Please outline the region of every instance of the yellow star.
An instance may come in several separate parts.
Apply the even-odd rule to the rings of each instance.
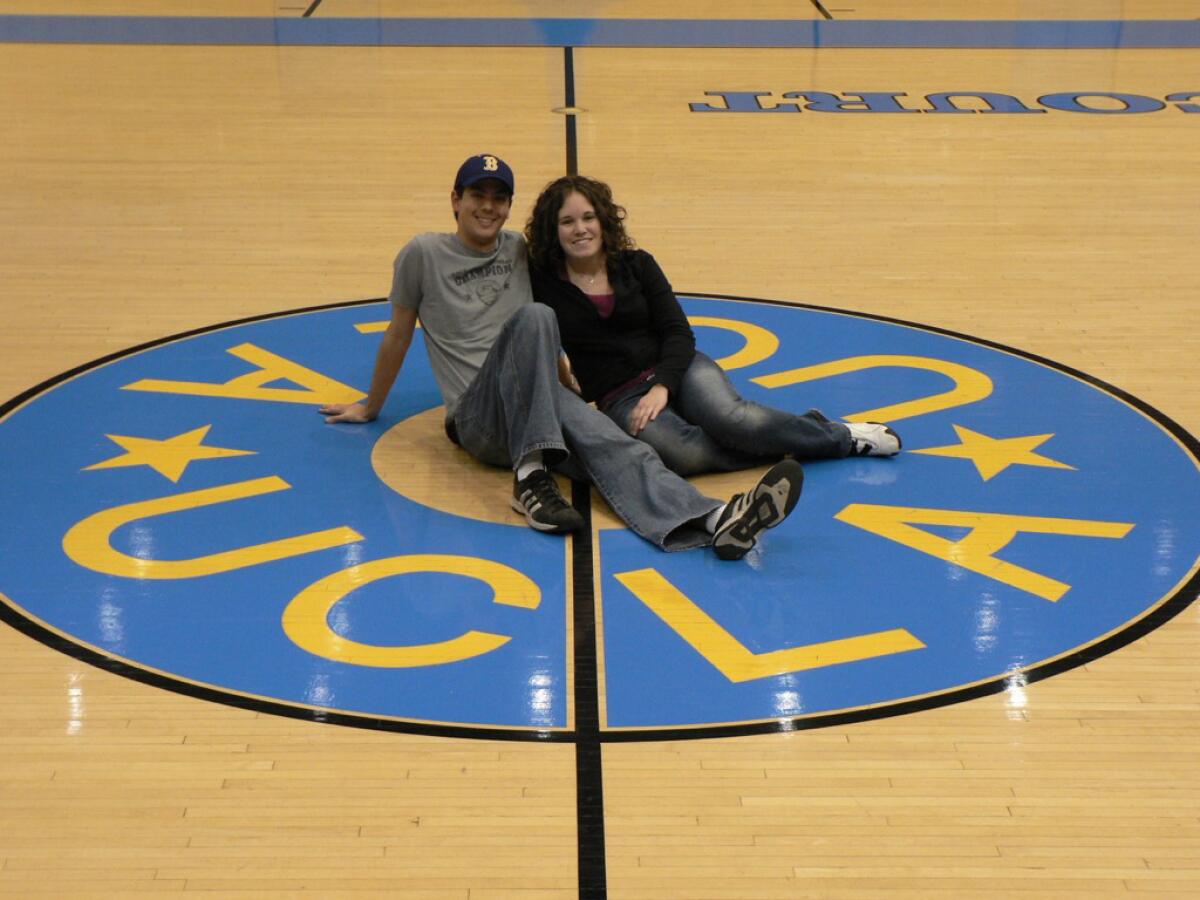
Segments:
[[[86,467],[84,471],[130,466],[147,465],[173,482],[177,482],[191,462],[197,460],[246,455],[253,455],[255,451],[248,451],[207,446],[201,443],[212,425],[207,425],[164,440],[118,435],[105,435],[125,450],[125,454]]]
[[[972,461],[982,478],[987,481],[1011,465],[1023,465],[1074,470],[1074,467],[1034,452],[1036,448],[1055,435],[1049,434],[996,439],[960,426],[953,425],[961,444],[911,451],[915,453],[968,459]]]

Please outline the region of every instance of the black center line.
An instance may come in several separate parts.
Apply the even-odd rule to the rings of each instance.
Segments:
[[[565,120],[566,163],[566,175],[578,175],[577,144],[575,106],[573,47],[563,47],[564,53],[564,69],[565,87],[564,94]]]
[[[576,776],[578,895],[583,900],[604,900],[607,896],[607,883],[602,750],[599,715],[599,695],[594,580],[594,550],[590,511],[590,484],[574,481],[572,487],[572,503],[584,518],[584,528],[573,538],[572,569]],[[564,83],[566,175],[578,175],[573,47],[564,47]]]
[[[590,510],[590,484],[577,481],[572,484],[572,503],[584,518],[584,526],[573,539],[572,565],[574,656],[578,895],[583,900],[603,900],[607,897],[606,852],[602,767],[602,747],[600,735],[596,621],[593,584],[594,558]]]

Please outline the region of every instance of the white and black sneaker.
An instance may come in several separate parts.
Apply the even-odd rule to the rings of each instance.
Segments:
[[[772,467],[749,492],[734,495],[721,513],[714,532],[713,550],[720,559],[738,560],[754,547],[760,533],[781,523],[796,505],[801,493],[804,477],[802,467],[795,460],[785,459]]]
[[[850,432],[851,444],[850,456],[893,456],[901,450],[902,443],[898,434],[889,426],[879,423],[847,423]]]
[[[583,527],[583,518],[563,497],[552,475],[545,469],[537,469],[519,481],[515,475],[511,506],[514,511],[523,514],[529,526],[543,532],[561,533],[577,531]]]

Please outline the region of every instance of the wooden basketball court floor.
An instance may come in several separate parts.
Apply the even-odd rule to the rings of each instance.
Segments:
[[[1091,375],[1139,398],[1192,434],[1200,433],[1197,116],[1166,97],[1200,91],[1199,4],[1188,0],[1078,0],[1074,2],[867,0],[812,2],[402,3],[395,0],[0,0],[0,26],[14,34],[11,16],[60,16],[55,37],[0,42],[0,89],[7,126],[0,147],[0,285],[6,328],[0,340],[0,399],[8,399],[99,357],[208,325],[386,294],[394,251],[418,231],[449,230],[448,179],[463,156],[486,150],[506,157],[519,178],[513,225],[521,225],[539,186],[572,167],[612,182],[638,242],[656,255],[678,290],[812,304],[920,323],[1010,346]],[[9,626],[0,627],[0,678],[6,698],[0,738],[0,893],[17,896],[135,896],[487,898],[903,898],[1180,897],[1200,895],[1200,609],[1193,605],[1123,648],[1024,686],[898,715],[738,737],[595,744],[489,740],[345,727],[207,701],[92,665]],[[1154,98],[1158,108],[1131,115],[1054,108],[1043,115],[725,114],[692,111],[735,91],[766,108],[805,91],[904,93],[910,106],[937,92],[999,92],[1037,109],[1037,98],[1073,90]],[[174,40],[157,17],[206,17],[236,36],[238,19],[386,21],[407,16],[460,18],[440,46]],[[757,38],[729,23],[889,24],[879,32],[825,30],[823,46]],[[952,23],[1020,35],[1030,25],[1034,39],[977,47]],[[587,749],[602,780],[599,796],[580,797],[578,754]],[[847,591],[889,594],[867,564],[845,574]],[[130,20],[141,16],[166,36],[114,41]],[[1118,37],[1108,46],[1069,45],[1090,22]],[[533,41],[512,22],[578,19]],[[1039,26],[1059,25],[1069,44],[1038,45]],[[1144,46],[1119,37],[1168,21]],[[651,19],[676,22],[656,39],[643,37]],[[85,35],[62,38],[67,22],[80,21]],[[555,35],[580,36],[568,51]]]

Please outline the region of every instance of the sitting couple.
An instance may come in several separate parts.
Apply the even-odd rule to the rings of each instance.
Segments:
[[[392,315],[378,352],[366,401],[321,407],[329,422],[368,422],[377,417],[400,370],[420,317],[431,367],[445,403],[447,435],[479,461],[514,470],[513,507],[538,531],[578,531],[583,520],[559,493],[549,468],[592,483],[619,517],[638,535],[669,551],[710,545],[721,559],[739,559],[754,546],[761,532],[782,522],[799,500],[804,472],[792,457],[776,462],[752,489],[725,502],[701,494],[682,475],[752,467],[788,455],[808,458],[895,454],[900,439],[883,425],[833,423],[814,411],[799,417],[741,400],[719,367],[694,349],[694,337],[665,277],[648,253],[633,250],[606,185],[574,176],[556,180],[539,196],[525,239],[502,228],[510,214],[515,183],[511,169],[496,155],[470,157],[459,169],[450,197],[457,228],[453,234],[427,233],[413,238],[396,257],[391,294]]]

